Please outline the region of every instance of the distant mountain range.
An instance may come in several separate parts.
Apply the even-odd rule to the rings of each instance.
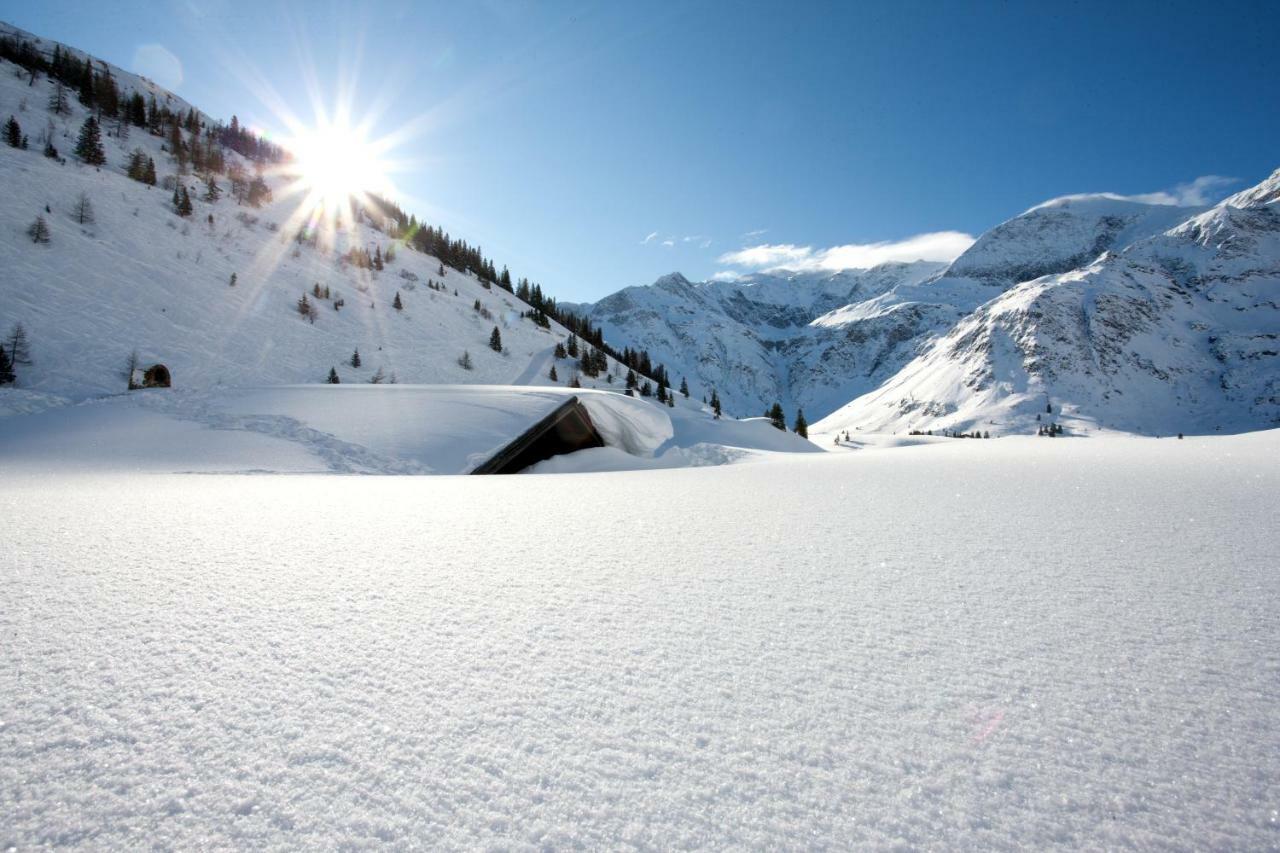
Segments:
[[[1098,427],[1138,432],[1239,431],[1280,425],[1280,174],[1279,170],[1265,181],[1212,207],[1159,206],[1107,195],[1070,196],[1044,203],[990,230],[950,265],[920,262],[833,273],[758,273],[733,282],[691,282],[675,273],[582,307],[613,342],[644,346],[676,376],[687,375],[697,394],[714,388],[735,415],[756,415],[777,400],[789,410],[802,406],[815,429],[1031,431],[1048,418],[1083,430]]]

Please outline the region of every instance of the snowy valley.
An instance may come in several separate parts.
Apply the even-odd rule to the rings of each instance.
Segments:
[[[545,292],[379,198],[327,221],[309,208],[271,143],[124,69],[90,59],[86,96],[38,67],[87,64],[82,50],[0,25],[0,195],[0,849],[881,850],[1280,849],[1280,525],[1280,173],[1217,204],[1178,207],[1100,194],[1053,199],[990,229],[951,263],[916,261],[837,271],[765,272],[695,283],[676,272],[586,304],[557,303]],[[131,106],[113,118],[95,93],[106,79]]]

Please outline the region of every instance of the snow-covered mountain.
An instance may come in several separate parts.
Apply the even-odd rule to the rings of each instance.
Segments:
[[[28,143],[25,148],[0,144],[0,335],[6,338],[15,323],[23,324],[30,343],[31,363],[18,365],[18,390],[0,400],[0,414],[125,390],[125,365],[135,349],[142,365],[165,363],[178,388],[324,382],[332,367],[343,382],[368,381],[379,372],[402,383],[568,384],[577,373],[575,360],[555,358],[556,345],[569,339],[569,331],[553,321],[545,329],[533,321],[533,309],[514,294],[465,271],[453,269],[391,237],[382,220],[368,214],[351,217],[328,244],[296,239],[298,195],[284,192],[285,177],[263,172],[274,196],[257,207],[237,202],[221,174],[222,197],[208,198],[203,179],[180,168],[161,135],[105,117],[101,123],[105,165],[88,165],[73,154],[82,125],[91,112],[69,89],[65,113],[48,109],[57,84],[49,77],[0,58],[0,124],[13,115]],[[193,107],[146,79],[93,59],[95,70],[108,69],[123,99],[137,92],[180,115]],[[58,50],[82,63],[86,54],[0,23],[0,38],[27,43],[47,60]],[[599,377],[580,376],[584,387],[620,388],[626,370],[610,357]],[[135,149],[155,161],[156,186],[128,178],[127,165]],[[399,247],[380,272],[344,258],[350,249],[385,251]],[[186,218],[174,212],[173,187],[186,187],[195,210]],[[227,168],[239,167],[252,175],[258,165],[226,149]],[[48,226],[48,243],[34,241],[28,231],[38,217]],[[304,293],[316,309],[311,319],[298,311]],[[502,352],[488,346],[495,326],[500,330]],[[197,112],[202,131],[214,126],[214,119]],[[57,149],[58,157],[44,156],[45,142]],[[357,349],[362,363],[350,363]]]
[[[1169,208],[1166,212],[1178,221],[1154,234],[1140,234],[1151,223],[1169,224],[1163,216],[1145,216],[1137,224],[1139,237],[1103,253],[1090,263],[1018,283],[976,309],[879,388],[855,400],[817,425],[818,430],[982,429],[1004,432],[1033,430],[1036,420],[1065,422],[1078,429],[1105,428],[1148,433],[1238,431],[1270,427],[1280,423],[1280,207],[1279,170],[1263,182],[1208,209]]]
[[[687,374],[703,388],[715,387],[730,409],[753,414],[775,400],[804,408],[817,429],[1031,429],[1047,405],[1066,405],[1068,413],[1087,422],[1132,431],[1247,429],[1275,425],[1277,296],[1280,249],[1270,227],[1280,189],[1276,176],[1211,208],[1151,204],[1106,194],[1067,196],[1037,206],[988,231],[950,265],[918,263],[823,274],[759,274],[734,282],[691,283],[674,273],[647,287],[628,288],[587,308],[614,341],[644,345],[666,362],[673,375]]]
[[[644,348],[667,366],[673,378],[687,377],[694,395],[705,395],[716,389],[727,411],[739,416],[757,415],[775,401],[824,413],[882,381],[911,357],[910,341],[918,328],[942,325],[951,317],[944,311],[899,304],[891,299],[857,318],[839,313],[849,305],[872,305],[901,288],[916,286],[939,272],[943,265],[927,262],[886,264],[872,269],[816,273],[754,274],[735,281],[691,282],[675,272],[647,286],[627,288],[583,308],[610,340]]]

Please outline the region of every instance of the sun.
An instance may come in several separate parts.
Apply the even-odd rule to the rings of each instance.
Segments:
[[[359,128],[338,121],[318,123],[315,127],[299,129],[286,145],[293,157],[288,170],[306,197],[305,207],[310,207],[312,213],[325,212],[330,216],[355,202],[361,202],[371,195],[388,195],[391,189],[387,166],[380,159],[380,146],[370,142]]]

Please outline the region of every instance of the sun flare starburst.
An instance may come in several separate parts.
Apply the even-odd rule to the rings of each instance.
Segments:
[[[304,198],[302,207],[308,218],[333,217],[352,204],[365,202],[372,195],[386,196],[392,193],[387,164],[380,159],[379,145],[368,141],[361,129],[341,121],[319,122],[315,127],[299,129],[284,145],[292,153],[292,160],[284,169]]]

